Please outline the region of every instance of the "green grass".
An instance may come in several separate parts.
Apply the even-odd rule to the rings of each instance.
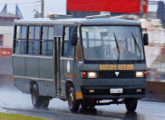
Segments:
[[[43,118],[35,117],[23,115],[16,114],[12,114],[0,113],[0,120],[49,120],[51,119]]]

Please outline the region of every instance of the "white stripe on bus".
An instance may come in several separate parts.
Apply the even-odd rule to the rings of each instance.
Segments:
[[[27,55],[21,55],[13,54],[13,57],[24,57],[29,58],[27,57],[32,58],[42,58],[49,59],[53,59],[53,56],[41,56]],[[60,57],[61,60],[74,60],[74,58],[64,57]]]
[[[13,57],[19,57],[32,58],[42,58],[49,59],[53,59],[53,56],[40,56],[28,55],[19,55],[13,54]]]
[[[52,81],[53,83],[54,79],[41,78],[36,78],[23,76],[14,76],[14,78],[18,78],[27,79],[40,81]]]
[[[60,60],[74,60],[74,58],[62,57],[60,57]]]

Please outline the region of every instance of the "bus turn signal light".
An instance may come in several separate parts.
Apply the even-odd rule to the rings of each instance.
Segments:
[[[144,77],[147,78],[148,74],[148,72],[146,70],[144,73]]]
[[[87,77],[87,72],[81,72],[81,78],[86,79]]]
[[[13,78],[14,83],[16,80],[16,78]]]
[[[76,92],[76,99],[82,99],[83,97],[83,96],[82,92]]]

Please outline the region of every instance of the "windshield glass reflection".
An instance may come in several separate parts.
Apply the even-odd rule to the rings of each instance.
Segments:
[[[84,54],[84,58],[87,60],[142,60],[144,59],[142,43],[140,28],[137,26],[83,26],[81,29],[82,33],[83,49]]]

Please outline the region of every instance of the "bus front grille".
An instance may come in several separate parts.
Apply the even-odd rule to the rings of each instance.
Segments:
[[[135,71],[99,71],[98,77],[101,78],[135,78]]]

